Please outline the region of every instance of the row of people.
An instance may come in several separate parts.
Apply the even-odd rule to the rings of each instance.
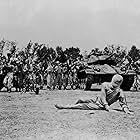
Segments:
[[[48,67],[45,72],[45,82],[47,86],[47,88],[51,89],[55,89],[57,88],[61,90],[62,88],[65,89],[69,88],[73,89],[82,88],[82,89],[84,88],[85,80],[86,79],[79,79],[77,75],[80,69],[80,67],[83,67],[83,64],[75,62],[76,63],[69,64],[67,63],[63,64],[59,63],[57,64],[53,64],[49,63]]]
[[[3,72],[1,73],[5,74],[5,77],[3,81],[4,82],[4,86],[10,91],[13,86],[20,90],[24,88],[24,90],[28,91],[30,90],[32,91],[37,83],[37,81],[41,81],[39,82],[39,88],[44,88],[42,87],[47,86],[47,88],[52,90],[57,89],[61,90],[62,89],[66,89],[69,87],[73,89],[81,88],[80,87],[80,81],[77,76],[77,73],[79,69],[82,65],[79,61],[76,61],[72,63],[68,63],[68,62],[61,64],[63,63],[57,62],[49,63],[47,69],[44,71],[43,71],[38,67],[34,64],[23,65],[23,63],[16,63],[16,65],[10,65],[12,64],[4,65],[3,66],[2,70]]]

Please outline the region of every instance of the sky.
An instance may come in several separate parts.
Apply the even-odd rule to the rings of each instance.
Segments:
[[[19,47],[25,47],[27,43],[31,40],[34,42],[49,44],[50,47],[62,46],[63,48],[75,46],[73,47],[79,47],[82,51],[86,50],[89,51],[93,48],[97,47],[101,49],[108,45],[114,44],[118,45],[118,44],[126,46],[129,50],[133,44],[140,48],[140,0],[0,0],[0,39],[4,38],[10,40],[16,40]]]

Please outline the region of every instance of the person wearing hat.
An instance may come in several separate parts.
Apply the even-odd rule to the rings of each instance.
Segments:
[[[134,113],[130,111],[127,105],[126,99],[124,94],[123,93],[122,89],[120,87],[123,81],[123,77],[121,75],[117,74],[115,75],[114,75],[111,82],[106,82],[102,83],[101,94],[94,99],[80,99],[73,105],[68,105],[64,106],[58,105],[56,103],[55,107],[58,109],[77,109],[94,110],[105,110],[110,112],[111,111],[110,106],[111,105],[116,102],[119,101],[119,103],[123,111],[128,114],[132,114]]]

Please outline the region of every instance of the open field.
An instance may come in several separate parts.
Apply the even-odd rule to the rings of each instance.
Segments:
[[[128,106],[136,113],[133,115],[129,115],[125,114],[121,111],[118,103],[112,104],[112,109],[118,109],[111,112],[102,111],[95,110],[97,111],[83,110],[57,110],[54,106],[55,103],[62,104],[71,104],[75,102],[77,98],[84,97],[90,98],[93,97],[101,91],[87,91],[73,90],[75,91],[70,90],[64,91],[65,90],[57,91],[59,90],[52,91],[42,90],[38,96],[33,93],[29,93],[21,94],[17,92],[8,93],[6,92],[0,92],[0,140],[92,140],[96,139],[111,140],[140,140],[140,93],[136,92],[125,92],[128,102]]]

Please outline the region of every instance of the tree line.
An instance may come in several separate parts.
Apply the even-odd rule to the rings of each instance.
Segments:
[[[80,48],[78,47],[68,47],[64,49],[63,48],[62,46],[58,46],[55,48],[47,46],[49,45],[44,44],[40,44],[36,42],[34,42],[30,40],[28,44],[24,47],[20,49],[16,41],[11,41],[3,39],[0,42],[0,65],[2,65],[5,61],[5,63],[9,63],[11,59],[15,59],[16,57],[16,61],[18,61],[24,64],[27,63],[31,64],[34,63],[37,65],[40,65],[41,70],[42,69],[46,69],[48,65],[48,61],[49,62],[59,61],[61,63],[65,63],[67,60],[76,61],[78,57],[81,60],[90,58],[91,55],[100,56],[104,55],[111,56],[112,56],[111,59],[113,59],[116,63],[116,65],[123,63],[123,61],[127,56],[129,63],[134,63],[140,60],[140,49],[137,48],[137,46],[133,45],[130,50],[126,50],[128,49],[124,46],[122,45],[106,45],[102,50],[96,47],[92,49],[89,53],[82,54]]]

